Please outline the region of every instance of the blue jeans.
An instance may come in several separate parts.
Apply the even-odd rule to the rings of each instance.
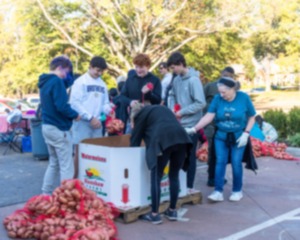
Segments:
[[[230,154],[233,177],[233,187],[232,191],[237,192],[241,191],[242,187],[243,169],[242,162],[245,149],[245,145],[244,147],[237,148],[237,144],[233,144],[228,147],[225,141],[218,139],[214,139],[215,145],[216,160],[215,177],[215,190],[221,192],[223,192],[224,180],[225,176],[226,168],[229,158],[229,152]]]

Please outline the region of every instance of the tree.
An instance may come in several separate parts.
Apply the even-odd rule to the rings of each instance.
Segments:
[[[224,31],[222,32],[209,35],[211,36],[206,36],[200,37],[190,44],[185,46],[182,50],[186,55],[187,60],[190,65],[195,67],[200,70],[204,77],[203,82],[213,81],[220,77],[220,71],[227,66],[237,62],[240,62],[242,58],[244,50],[243,49],[243,45],[239,36],[237,32],[229,31]]]
[[[233,28],[238,24],[239,20],[243,18],[247,12],[241,7],[248,3],[245,1],[226,1],[175,0],[108,0],[104,1],[90,0],[80,0],[69,3],[79,8],[74,7],[72,12],[66,10],[66,5],[61,3],[55,7],[67,13],[68,16],[75,14],[77,19],[81,19],[81,24],[75,26],[78,28],[85,28],[84,32],[91,32],[91,40],[96,41],[99,45],[105,48],[102,53],[108,59],[111,74],[115,76],[119,74],[125,74],[132,66],[131,60],[137,53],[142,52],[150,55],[153,62],[152,70],[164,59],[172,52],[178,50],[190,42],[201,36],[209,36],[209,34],[215,33],[227,28]],[[71,45],[83,53],[91,56],[96,52],[95,45],[89,41],[81,44],[71,35],[77,30],[64,24],[66,14],[61,17],[56,16],[51,13],[51,9],[45,4],[45,0],[37,0],[42,12],[49,23],[67,39]],[[231,11],[234,6],[239,6],[239,13],[237,10]],[[92,34],[93,29],[98,30],[98,35]],[[69,18],[68,22],[74,20]]]
[[[300,51],[299,42],[300,32],[298,27],[300,23],[299,12],[299,0],[292,0],[287,4],[282,5],[280,0],[269,1],[261,0],[260,11],[260,16],[261,22],[260,27],[254,28],[255,32],[251,34],[250,41],[254,51],[254,56],[258,65],[260,65],[260,72],[258,72],[265,80],[266,86],[266,90],[270,90],[271,84],[271,65],[277,61],[283,67],[289,67],[289,73],[299,69],[299,62],[294,60],[299,59],[300,55],[299,56]]]
[[[299,69],[298,59],[300,51],[298,41],[300,36],[297,27],[299,23],[299,0],[291,0],[288,4],[282,5],[280,0],[274,0],[270,2],[266,0],[100,0],[50,0],[3,0],[4,5],[0,6],[0,75],[1,93],[7,95],[16,94],[20,97],[26,93],[36,92],[38,76],[43,72],[47,72],[49,62],[53,57],[63,54],[68,55],[74,64],[75,71],[79,73],[86,71],[91,57],[95,55],[100,55],[106,59],[109,64],[109,73],[104,75],[104,79],[109,87],[114,86],[113,77],[126,74],[129,69],[133,67],[132,59],[137,53],[141,52],[149,54],[153,62],[151,71],[155,71],[159,62],[165,61],[171,52],[179,50],[185,54],[189,65],[193,66],[202,71],[209,80],[213,80],[219,76],[219,71],[225,66],[234,63],[244,63],[247,70],[246,74],[249,78],[253,78],[253,68],[252,59],[255,55],[256,62],[261,66],[269,56],[290,71],[291,65],[295,72]],[[268,73],[263,69],[264,76],[268,80]]]

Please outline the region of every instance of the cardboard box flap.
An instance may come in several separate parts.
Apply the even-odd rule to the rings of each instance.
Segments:
[[[130,145],[130,135],[122,135],[120,136],[114,136],[98,138],[88,139],[83,140],[82,143],[86,143],[88,144],[105,146],[110,147],[129,147]]]

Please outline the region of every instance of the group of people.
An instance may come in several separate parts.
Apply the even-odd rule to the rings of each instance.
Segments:
[[[104,59],[100,57],[95,57],[91,60],[88,71],[74,82],[68,96],[66,87],[70,86],[69,76],[72,71],[72,63],[66,56],[55,57],[50,64],[50,73],[40,75],[39,84],[42,112],[42,131],[49,150],[49,164],[45,174],[42,190],[44,194],[49,194],[53,191],[54,180],[58,171],[60,175],[60,180],[69,179],[77,176],[76,166],[78,161],[78,145],[84,138],[103,137],[101,115],[109,115],[114,108],[117,117],[123,121],[126,127],[123,132],[131,134],[131,146],[140,146],[143,139],[146,146],[146,160],[151,176],[151,191],[152,211],[141,218],[156,224],[162,223],[162,219],[158,211],[160,200],[160,184],[164,169],[169,163],[170,199],[170,206],[164,215],[170,220],[177,220],[176,206],[179,190],[179,171],[183,168],[187,173],[187,186],[189,195],[195,192],[194,186],[196,173],[196,151],[200,130],[204,129],[209,143],[209,154],[208,185],[216,188],[208,198],[213,201],[223,201],[223,186],[226,181],[225,177],[226,165],[230,160],[233,171],[233,184],[232,193],[229,199],[233,201],[239,201],[243,197],[242,190],[242,183],[243,173],[242,162],[246,147],[249,142],[249,133],[255,121],[255,110],[249,96],[239,90],[238,82],[234,78],[234,70],[229,66],[222,71],[220,79],[203,87],[199,72],[192,68],[187,66],[185,58],[180,52],[174,52],[169,57],[167,61],[159,64],[159,71],[164,76],[162,80],[149,71],[151,64],[151,60],[147,54],[139,54],[133,59],[134,69],[129,71],[126,81],[119,81],[117,92],[109,91],[101,77],[102,73],[108,68]],[[72,158],[74,152],[74,163]]]

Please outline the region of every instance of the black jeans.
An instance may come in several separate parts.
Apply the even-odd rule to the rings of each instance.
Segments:
[[[163,151],[162,156],[157,157],[157,165],[151,171],[151,190],[152,208],[152,212],[157,213],[159,208],[160,200],[161,188],[160,184],[163,176],[163,172],[170,159],[169,170],[169,175],[168,173],[170,188],[170,208],[175,210],[176,206],[179,192],[179,172],[183,165],[186,154],[186,144],[178,144],[170,147]]]
[[[215,132],[215,127],[212,125],[208,125],[204,130],[205,134],[207,138],[208,144],[208,180],[210,180],[214,181],[215,173],[215,166],[216,162],[213,146],[213,139]]]
[[[196,151],[198,139],[198,135],[196,134],[193,134],[189,135],[192,141],[193,146],[190,153],[189,164],[189,166],[187,172],[187,186],[188,188],[192,188],[194,187],[194,183],[196,172]]]

